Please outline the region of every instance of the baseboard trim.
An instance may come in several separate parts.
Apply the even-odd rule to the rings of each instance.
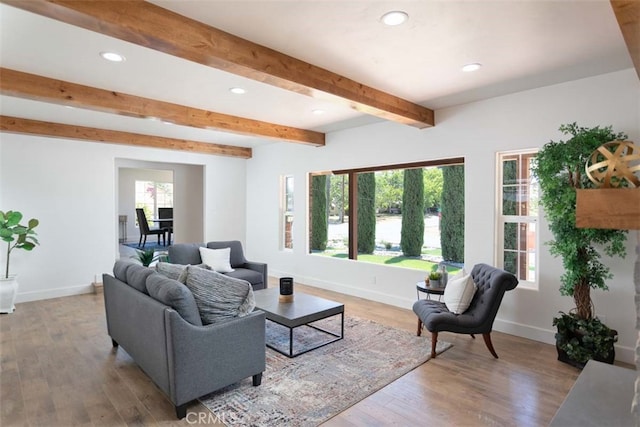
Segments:
[[[294,277],[294,280],[305,285],[315,287],[348,295],[388,304],[407,309],[411,309],[415,300],[411,299],[402,298],[384,293],[360,288],[355,288],[341,284],[327,281],[308,276],[295,276],[290,273],[277,271],[270,271],[270,275],[277,278],[284,277]]]
[[[415,300],[402,298],[374,291],[346,286],[338,283],[323,280],[308,276],[296,276],[289,272],[276,270],[270,272],[273,277],[289,277],[293,276],[296,281],[303,284],[337,292],[352,296],[359,297],[408,309],[411,309]],[[555,345],[555,330],[550,329],[546,329],[496,318],[493,326],[493,330],[517,336],[552,345]],[[620,361],[625,363],[634,364],[635,349],[625,346],[615,345],[616,355],[616,361]]]
[[[552,345],[555,345],[555,330],[547,329],[504,320],[496,318],[493,326],[493,330],[517,336]],[[615,344],[616,361],[618,361],[635,365],[635,349],[625,346]]]
[[[64,288],[60,288],[37,291],[18,293],[16,297],[16,303],[28,302],[63,297],[84,294],[89,293],[93,293],[94,289],[92,283],[87,285],[81,285]]]

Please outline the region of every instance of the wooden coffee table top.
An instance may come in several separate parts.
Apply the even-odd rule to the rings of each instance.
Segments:
[[[293,302],[287,303],[283,303],[279,302],[279,288],[275,287],[256,291],[254,293],[256,305],[256,309],[260,309],[266,313],[266,318],[275,322],[291,328],[299,326],[344,312],[344,305],[337,302],[306,294],[299,292],[294,292],[294,297]]]

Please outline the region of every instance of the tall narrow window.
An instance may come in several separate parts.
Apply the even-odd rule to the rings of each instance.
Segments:
[[[169,182],[139,181],[135,180],[135,207],[144,209],[146,217],[149,219],[158,217],[158,208],[169,207],[173,207],[173,183]]]
[[[283,182],[283,192],[282,190],[283,198],[283,216],[282,218],[283,222],[282,231],[283,229],[282,240],[282,247],[286,249],[293,249],[292,234],[294,201],[294,177],[289,175],[284,177]]]
[[[535,151],[498,153],[500,204],[498,214],[498,249],[497,264],[507,271],[514,274],[522,281],[537,283],[538,241],[538,184],[534,179],[531,173],[531,164],[536,155]]]

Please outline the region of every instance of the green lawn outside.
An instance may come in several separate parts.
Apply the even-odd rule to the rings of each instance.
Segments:
[[[397,266],[398,267],[416,269],[426,271],[431,271],[437,263],[404,256],[390,256],[367,254],[358,254],[358,261]],[[317,255],[329,256],[342,259],[347,259],[348,255],[345,253],[315,252],[313,253]],[[447,271],[451,276],[461,270],[457,267],[447,266]]]

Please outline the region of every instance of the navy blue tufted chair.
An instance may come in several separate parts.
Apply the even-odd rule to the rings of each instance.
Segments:
[[[417,336],[421,335],[423,325],[432,335],[432,345],[431,358],[437,357],[435,351],[439,332],[444,331],[463,334],[469,334],[474,338],[474,334],[482,334],[487,347],[494,357],[498,358],[492,344],[490,335],[493,323],[505,292],[514,289],[518,283],[517,278],[512,274],[500,269],[484,264],[478,264],[473,267],[471,275],[478,288],[467,311],[461,314],[455,314],[449,311],[444,303],[431,300],[419,300],[414,303],[413,310],[418,317],[418,323]]]

